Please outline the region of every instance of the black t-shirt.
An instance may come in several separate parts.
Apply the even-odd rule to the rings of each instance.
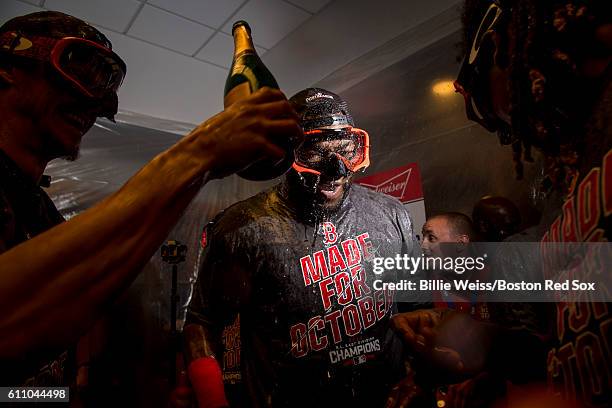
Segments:
[[[372,267],[372,257],[392,257],[417,250],[410,214],[399,201],[357,185],[353,186],[338,212],[314,226],[298,221],[282,183],[269,190],[230,207],[207,227],[203,241],[206,245],[188,314],[187,321],[206,325],[223,346],[223,355],[219,354],[228,396],[233,406],[318,406],[383,406],[390,388],[403,375],[402,344],[388,326],[389,319],[396,309],[392,293],[374,289],[373,281],[380,278],[396,280],[395,271],[376,276]]]
[[[64,221],[62,217],[46,193],[28,177],[17,166],[4,152],[0,150],[0,254]],[[72,354],[63,350],[45,350],[38,353],[30,353],[27,358],[16,361],[0,361],[0,386],[65,386],[69,381],[66,377],[67,367],[71,366]]]

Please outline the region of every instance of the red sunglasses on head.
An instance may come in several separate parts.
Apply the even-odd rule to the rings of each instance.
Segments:
[[[122,59],[110,49],[93,41],[75,37],[67,37],[58,39],[36,36],[24,36],[16,32],[7,32],[0,35],[0,52],[7,52],[14,55],[38,60],[44,62],[49,62],[54,69],[67,81],[85,96],[92,98],[101,98],[106,96],[110,93],[116,93],[122,83],[126,73],[126,66]]]

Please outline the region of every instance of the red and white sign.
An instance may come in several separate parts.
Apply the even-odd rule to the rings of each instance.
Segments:
[[[411,163],[404,166],[378,173],[358,179],[356,183],[399,199],[403,203],[405,204],[412,216],[414,224],[414,233],[420,235],[421,229],[426,220],[423,191],[421,181],[419,168],[417,163]]]
[[[370,188],[376,191],[381,192],[399,199],[403,203],[407,203],[419,200],[423,200],[423,193],[420,178],[420,172],[417,163],[411,163],[411,164],[358,179],[357,183]]]

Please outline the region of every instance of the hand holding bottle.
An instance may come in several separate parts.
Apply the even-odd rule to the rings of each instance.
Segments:
[[[278,146],[278,140],[292,139],[300,144],[304,134],[298,124],[298,117],[282,92],[269,88],[263,88],[233,104],[194,129],[188,137],[203,141],[202,148],[208,150],[211,154],[211,170],[213,178],[221,178],[243,169],[255,162],[265,159],[270,159],[275,162],[285,159],[286,152]]]
[[[257,54],[252,38],[250,26],[244,21],[238,21],[233,25],[232,32],[234,39],[234,52],[231,67],[226,81],[224,93],[224,105],[226,109],[235,103],[243,100],[256,91],[265,87],[279,89],[277,81]],[[298,146],[290,133],[283,137],[278,137],[273,141],[285,152],[281,160],[261,160],[256,162],[239,172],[238,175],[248,180],[267,180],[280,176],[290,168],[294,160],[293,150]]]

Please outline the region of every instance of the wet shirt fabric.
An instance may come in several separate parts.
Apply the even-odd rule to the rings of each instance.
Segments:
[[[569,400],[578,401],[580,405],[592,407],[612,407],[612,348],[612,303],[586,302],[556,303],[556,314],[553,319],[553,343],[547,355],[548,381],[552,391]],[[543,217],[551,221],[544,224],[546,229],[541,242],[599,242],[612,240],[612,93],[611,70],[609,70],[601,96],[587,125],[586,143],[577,179],[570,191],[559,204],[551,200],[551,210],[544,212]],[[546,278],[547,270],[545,265],[543,272]]]
[[[0,150],[0,254],[64,221],[61,215],[45,192],[21,171],[18,167],[4,152]],[[70,354],[62,350],[48,350],[39,354],[33,353],[26,358],[18,361],[0,361],[0,384],[7,386],[57,386],[66,384],[65,373],[66,367],[70,365]],[[10,265],[3,265],[4,268],[10,269]]]
[[[413,237],[410,215],[399,201],[357,185],[353,186],[336,214],[313,225],[300,222],[288,200],[282,183],[271,189],[229,208],[207,227],[204,251],[198,278],[187,316],[188,322],[200,323],[211,329],[223,348],[217,356],[222,366],[229,399],[233,406],[313,407],[335,406],[370,407],[383,406],[389,390],[404,374],[401,340],[389,328],[389,319],[396,309],[392,293],[374,289],[374,279],[397,280],[395,270],[375,276],[372,266],[372,257],[394,257],[398,254],[413,253],[418,246]]]

